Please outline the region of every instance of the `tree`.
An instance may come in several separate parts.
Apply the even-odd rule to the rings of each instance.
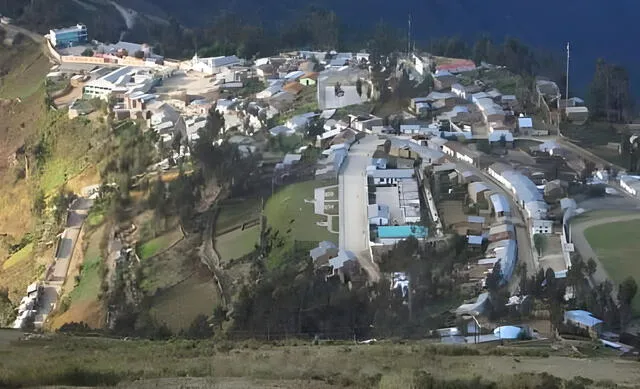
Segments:
[[[42,189],[39,189],[36,193],[33,204],[32,210],[34,214],[38,217],[42,216],[42,214],[46,207],[45,197],[44,193]]]
[[[356,82],[356,91],[359,97],[362,97],[362,91],[363,93],[362,86],[363,84],[361,79],[359,77]]]
[[[502,272],[500,262],[497,262],[494,266],[492,272],[486,276],[486,285],[487,289],[491,292],[495,292],[499,289],[502,279]]]
[[[178,153],[180,152],[180,148],[182,140],[182,133],[181,131],[177,131],[174,135],[173,137],[171,146],[174,151]]]
[[[631,305],[634,298],[638,291],[638,287],[636,281],[629,275],[619,286],[618,294],[618,298],[620,305],[620,315],[621,325],[623,329],[624,329],[631,315]]]
[[[213,311],[212,320],[213,325],[219,330],[217,331],[221,332],[222,331],[222,327],[224,322],[227,321],[227,311],[221,304],[217,304]]]
[[[135,58],[142,59],[145,57],[145,53],[141,50],[136,50],[133,55]]]
[[[597,269],[597,265],[596,261],[592,258],[590,258],[587,260],[586,267],[586,271],[588,276],[591,277],[593,276]]]
[[[93,57],[94,55],[94,51],[92,49],[88,48],[86,48],[81,54],[81,56],[89,57]]]
[[[608,121],[622,122],[627,119],[633,106],[633,99],[630,87],[630,82],[628,73],[626,69],[620,66],[606,63],[603,59],[598,59],[596,63],[596,68],[593,79],[589,87],[588,102],[590,114],[595,117],[602,118]]]
[[[315,116],[308,121],[306,128],[306,133],[307,137],[314,140],[325,131],[324,128],[324,120],[319,116]]]
[[[544,235],[540,234],[535,234],[533,237],[534,245],[537,252],[539,256],[542,256],[544,251],[546,247],[546,238]]]
[[[219,113],[214,105],[208,112],[207,120],[204,129],[208,138],[213,142],[219,138],[220,133],[224,128],[225,121],[223,116],[220,112]]]
[[[213,330],[208,322],[207,316],[200,314],[195,318],[186,332],[186,336],[190,339],[205,339],[213,336]]]

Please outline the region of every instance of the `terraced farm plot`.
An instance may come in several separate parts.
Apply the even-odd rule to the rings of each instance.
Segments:
[[[232,259],[236,259],[240,258],[254,250],[255,244],[258,243],[260,232],[260,226],[257,225],[246,229],[238,229],[216,237],[215,244],[216,250],[224,261],[228,261]]]

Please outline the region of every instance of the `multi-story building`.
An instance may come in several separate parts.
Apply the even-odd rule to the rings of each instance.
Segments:
[[[49,38],[53,46],[62,48],[67,47],[76,46],[88,42],[88,35],[86,26],[82,24],[78,24],[75,26],[58,29],[54,29],[50,30],[49,34]]]

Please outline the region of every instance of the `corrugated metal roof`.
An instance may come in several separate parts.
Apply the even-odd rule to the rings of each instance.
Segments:
[[[603,321],[594,317],[590,312],[582,310],[572,310],[570,311],[566,311],[564,315],[565,320],[571,321],[575,323],[578,323],[587,327],[592,327],[598,324],[603,323]]]
[[[490,196],[490,202],[491,200],[493,206],[496,213],[503,212],[510,212],[510,208],[509,204],[507,200],[503,195],[499,194],[494,194]]]

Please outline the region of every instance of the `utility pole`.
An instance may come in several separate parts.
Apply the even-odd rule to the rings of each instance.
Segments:
[[[407,56],[410,57],[411,53],[411,21],[412,23],[411,13],[409,13],[408,20],[408,46]]]
[[[568,106],[569,94],[569,81],[570,61],[570,44],[571,43],[567,42],[566,50],[567,54],[566,65],[566,82],[565,95],[566,99],[565,104],[565,113]]]

